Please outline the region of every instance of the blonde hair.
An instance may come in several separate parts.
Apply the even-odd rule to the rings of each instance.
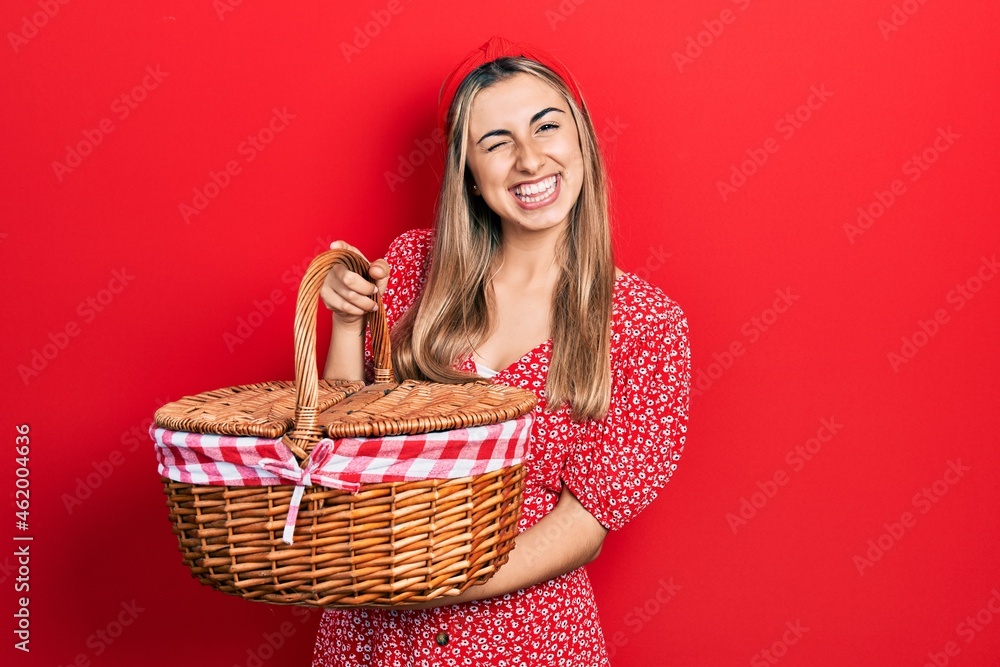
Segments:
[[[461,84],[449,113],[450,132],[444,176],[436,208],[436,226],[428,276],[422,294],[394,328],[392,335],[394,367],[398,376],[442,382],[467,382],[478,377],[455,369],[455,365],[472,353],[472,340],[480,340],[491,331],[490,307],[493,297],[491,268],[502,245],[500,220],[481,197],[470,196],[467,185],[466,144],[471,106],[477,92],[522,72],[538,77],[563,95],[578,129],[584,166],[581,193],[570,213],[569,225],[560,242],[556,258],[560,271],[552,302],[552,356],[546,384],[547,409],[554,410],[569,403],[573,420],[598,419],[606,414],[610,400],[610,330],[615,273],[607,199],[607,179],[592,122],[585,106],[579,107],[564,82],[548,68],[530,59],[500,58],[473,71]]]

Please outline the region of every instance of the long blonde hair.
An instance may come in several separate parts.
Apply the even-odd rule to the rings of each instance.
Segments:
[[[604,417],[610,402],[610,328],[615,274],[607,197],[607,180],[594,128],[585,104],[580,108],[562,80],[546,67],[530,59],[504,57],[479,67],[462,82],[449,113],[450,135],[442,185],[436,207],[436,226],[428,276],[423,292],[392,331],[393,362],[398,376],[442,382],[467,382],[478,377],[456,370],[455,365],[472,353],[472,340],[480,340],[491,331],[490,307],[493,297],[491,270],[502,243],[500,220],[481,197],[470,196],[467,185],[466,143],[471,105],[476,94],[489,86],[523,72],[540,78],[564,96],[578,129],[584,166],[581,193],[571,211],[568,228],[561,238],[556,258],[560,271],[552,302],[552,356],[546,384],[547,409],[554,410],[569,403],[573,420]]]

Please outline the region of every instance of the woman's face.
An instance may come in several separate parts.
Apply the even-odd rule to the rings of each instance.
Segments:
[[[473,100],[470,113],[467,153],[467,164],[479,191],[474,190],[501,219],[506,233],[564,229],[568,224],[570,211],[578,199],[582,186],[584,165],[578,130],[567,103],[559,93],[539,78],[520,72],[479,92]]]

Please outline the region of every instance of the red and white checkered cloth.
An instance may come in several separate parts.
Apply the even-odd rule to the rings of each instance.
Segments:
[[[354,492],[364,483],[399,482],[432,479],[453,479],[496,471],[522,462],[526,454],[532,422],[532,412],[519,418],[496,424],[422,434],[363,438],[323,439],[315,445],[305,465],[300,467],[294,455],[281,439],[189,433],[150,426],[150,434],[155,442],[159,474],[174,481],[203,485],[262,486],[296,484],[282,539],[291,545],[298,509],[305,486],[318,485]]]

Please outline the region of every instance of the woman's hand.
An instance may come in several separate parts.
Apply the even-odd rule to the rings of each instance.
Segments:
[[[369,277],[377,282],[374,286],[364,277],[339,264],[330,269],[320,290],[320,297],[328,309],[333,312],[333,324],[330,346],[323,375],[324,379],[356,381],[364,379],[364,362],[363,349],[364,315],[378,307],[372,296],[385,290],[390,272],[390,267],[384,258],[370,264]],[[362,255],[357,249],[342,241],[331,243],[331,249],[346,249]]]
[[[390,268],[386,260],[381,258],[370,264],[369,277],[375,281],[375,286],[364,277],[347,269],[344,265],[338,264],[331,268],[320,291],[320,297],[328,309],[333,312],[335,325],[356,331],[363,326],[363,315],[375,310],[376,304],[372,297],[378,292],[383,292],[388,281]],[[331,249],[346,249],[363,256],[356,248],[339,240],[331,244]]]

